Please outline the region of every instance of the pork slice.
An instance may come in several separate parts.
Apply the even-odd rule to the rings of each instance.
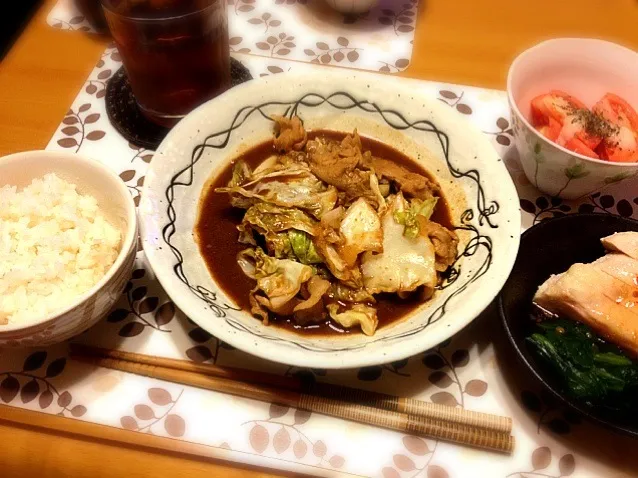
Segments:
[[[622,232],[611,235],[601,239],[603,246],[609,251],[616,252],[620,252],[635,259],[638,259],[638,232],[628,231],[630,232]]]
[[[448,229],[438,223],[431,221],[418,214],[417,219],[419,226],[419,233],[423,236],[428,238],[433,244],[436,254],[436,267],[437,271],[442,272],[446,270],[455,262],[458,251],[458,237],[455,232]]]
[[[395,182],[404,194],[421,199],[426,199],[440,195],[440,190],[439,186],[428,178],[420,174],[412,172],[393,161],[374,157],[376,158],[372,158],[371,165],[374,170],[379,176]]]
[[[377,201],[370,185],[370,172],[358,168],[362,158],[362,154],[360,150],[360,140],[355,130],[354,137],[349,135],[340,143],[330,140],[316,139],[308,142],[307,150],[310,169],[319,179],[345,193],[345,203],[361,197]]]
[[[636,274],[638,270],[638,261],[622,254],[610,254],[590,264],[574,264],[564,273],[552,276],[540,287],[534,297],[536,303],[550,312],[581,322],[589,326],[599,335],[633,353],[638,356],[638,308],[635,304],[638,300],[638,287],[635,282]]]
[[[307,134],[300,119],[296,115],[290,119],[280,116],[274,116],[272,118],[275,122],[275,133],[276,131],[274,142],[275,149],[280,152],[285,153],[292,151],[302,151],[307,141]]]

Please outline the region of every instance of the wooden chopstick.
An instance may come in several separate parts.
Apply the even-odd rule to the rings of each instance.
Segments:
[[[235,380],[232,375],[241,371],[218,367],[220,375],[205,374],[199,370],[169,367],[155,363],[185,362],[118,351],[98,350],[74,346],[70,358],[89,364],[137,374],[257,400],[276,403],[362,423],[454,442],[511,454],[514,446],[514,439],[510,434],[473,426],[447,421],[443,419],[409,415],[395,411],[379,409],[368,406],[305,393],[287,387],[279,388]],[[203,365],[186,363],[200,369]],[[132,358],[137,359],[114,358],[114,356]]]
[[[192,372],[238,381],[264,385],[347,402],[420,417],[448,422],[475,428],[483,428],[490,431],[509,434],[512,430],[512,420],[508,417],[466,410],[419,400],[336,385],[315,382],[310,385],[294,377],[286,377],[267,373],[235,368],[217,366],[212,364],[200,364],[184,360],[179,360],[75,344],[71,344],[71,355],[110,358]]]
[[[49,456],[56,456],[62,453],[70,453],[65,447],[68,443],[67,439],[94,442],[100,446],[126,447],[154,454],[170,454],[189,459],[197,459],[206,461],[221,460],[232,462],[224,465],[244,469],[257,469],[257,465],[247,464],[241,452],[219,447],[154,435],[101,424],[54,415],[40,411],[24,409],[0,403],[0,426],[23,428],[40,433],[51,434],[50,438],[56,440],[59,436],[64,439],[52,445],[47,451]],[[283,476],[333,477],[338,472],[299,463],[295,466],[300,470],[293,475],[287,474]],[[75,446],[86,454],[83,443]],[[350,474],[339,474],[338,476],[355,476]],[[144,459],[151,461],[153,456]],[[102,477],[107,474],[102,470]]]

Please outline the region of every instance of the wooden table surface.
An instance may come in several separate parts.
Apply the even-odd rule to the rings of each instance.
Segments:
[[[548,38],[562,36],[598,37],[616,42],[638,50],[638,2],[634,0],[541,0],[527,1],[505,0],[421,0],[412,61],[404,76],[503,89],[508,65],[519,51]],[[0,66],[0,155],[26,150],[44,148],[109,40],[94,35],[56,30],[46,25],[46,17],[56,0],[46,0]],[[185,453],[160,453],[151,448],[142,449],[134,444],[123,446],[105,439],[89,439],[77,434],[45,429],[46,424],[27,417],[20,420],[0,409],[0,443],[4,444],[0,457],[0,477],[101,477],[125,475],[132,478],[146,476],[215,477],[274,477],[282,474],[229,464],[209,459],[196,459]],[[116,441],[119,431],[113,431]]]

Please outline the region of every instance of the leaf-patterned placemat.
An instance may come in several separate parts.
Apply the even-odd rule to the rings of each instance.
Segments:
[[[397,73],[407,68],[410,62],[417,19],[418,0],[382,0],[369,12],[353,15],[344,15],[332,9],[325,0],[228,0],[229,40],[231,51],[267,57],[391,73]],[[48,24],[58,29],[90,32],[94,31],[83,15],[76,8],[73,0],[59,0],[47,17]]]
[[[568,412],[521,374],[492,307],[456,337],[423,354],[389,364],[346,371],[300,369],[267,362],[239,351],[211,336],[179,312],[155,279],[140,250],[133,275],[119,303],[103,321],[76,339],[84,343],[136,352],[265,371],[403,395],[459,407],[513,416],[517,446],[513,456],[507,457],[276,406],[105,369],[97,369],[67,360],[66,344],[38,350],[0,350],[0,401],[10,405],[203,444],[228,453],[227,458],[247,463],[326,476],[342,473],[365,476],[445,478],[479,476],[534,478],[632,476],[638,467],[638,457],[630,452],[636,442],[594,427]],[[511,173],[520,194],[524,229],[546,218],[582,211],[633,216],[638,200],[631,192],[633,184],[614,185],[577,203],[560,201],[540,194],[526,180],[512,145],[512,133],[505,93],[493,90],[396,78],[458,110],[490,137]],[[105,116],[104,85],[121,64],[118,52],[112,46],[104,52],[46,148],[79,152],[98,159],[116,171],[137,199],[153,152],[128,143],[111,127]],[[321,66],[272,58],[235,54],[257,76],[315,69]]]

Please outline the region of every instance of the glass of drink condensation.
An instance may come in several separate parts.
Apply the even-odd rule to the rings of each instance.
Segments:
[[[109,27],[123,61],[134,96],[144,116],[159,125],[170,127],[196,107],[230,88],[230,62],[228,38],[227,0],[101,0]]]

